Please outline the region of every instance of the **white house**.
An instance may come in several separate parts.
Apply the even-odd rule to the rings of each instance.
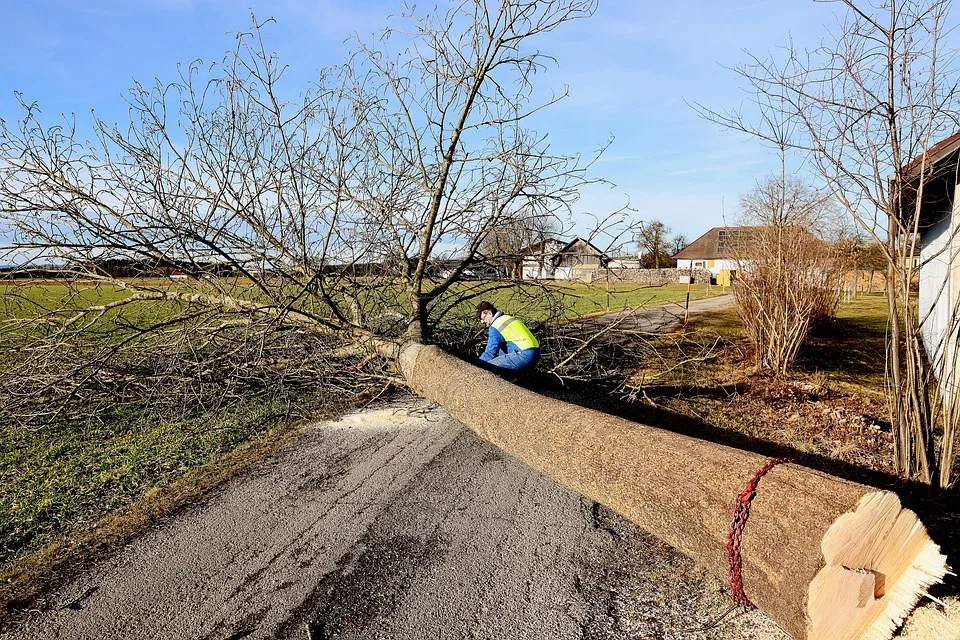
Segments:
[[[715,276],[725,270],[736,273],[738,267],[738,258],[742,260],[742,248],[749,236],[750,232],[755,227],[714,227],[672,256],[677,262],[677,268],[681,270],[690,269],[705,269]]]
[[[827,277],[830,263],[817,260],[816,277],[810,270],[810,257],[819,255],[818,248],[822,248],[822,241],[802,226],[793,225],[779,229],[773,226],[714,227],[672,257],[677,260],[677,267],[681,274],[686,270],[705,269],[719,285],[730,286],[738,276],[745,276],[750,269],[768,262],[775,256],[774,247],[780,242],[783,248],[788,250],[788,260],[799,261],[797,267],[818,281]]]
[[[957,321],[960,317],[960,233],[960,192],[957,185],[957,172],[960,165],[960,131],[928,149],[925,166],[927,177],[924,182],[919,212],[920,252],[920,276],[918,302],[921,335],[929,358],[937,369],[945,357],[954,361],[955,365],[943,367],[942,371],[952,371],[960,364],[954,352],[957,344]],[[917,204],[916,179],[910,183],[911,173],[919,173],[921,157],[906,166],[907,183],[905,187],[902,205],[907,212]],[[944,349],[947,344],[954,345],[954,349]],[[940,382],[948,385],[947,379]]]
[[[588,241],[578,237],[570,241],[565,241],[553,238],[544,240],[521,250],[522,262],[522,279],[587,279],[592,272],[606,265],[608,261],[607,256]]]

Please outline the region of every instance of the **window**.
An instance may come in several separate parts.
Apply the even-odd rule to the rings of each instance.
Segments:
[[[720,229],[718,232],[718,239],[717,248],[718,254],[722,256],[726,254],[736,253],[740,249],[743,238],[742,229]]]

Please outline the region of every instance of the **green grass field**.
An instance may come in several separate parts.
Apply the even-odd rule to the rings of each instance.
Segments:
[[[506,308],[513,302],[531,310],[529,321],[536,322],[545,319],[548,309],[535,306],[548,295],[562,299],[565,314],[572,318],[624,308],[682,302],[687,296],[687,285],[673,284],[654,286],[624,283],[596,284],[551,282],[537,285],[511,283],[475,297],[488,299],[496,305]],[[69,286],[56,283],[34,284],[0,284],[0,318],[34,317],[60,309],[79,309],[89,305],[102,305],[121,300],[131,295],[131,291],[110,285],[97,285],[80,282]],[[137,283],[159,289],[172,288],[194,291],[211,290],[207,287],[156,279]],[[448,297],[475,296],[474,291],[497,284],[488,282],[464,282],[452,288]],[[730,292],[720,287],[700,284],[690,287],[691,300]],[[232,294],[242,297],[253,291],[248,283],[232,282],[229,288]],[[472,299],[462,303],[469,308]]]
[[[672,284],[660,286],[647,286],[624,284],[613,284],[607,285],[600,283],[588,287],[566,286],[558,285],[558,289],[566,291],[573,301],[568,310],[569,317],[580,317],[629,308],[642,307],[684,302],[687,295],[687,285],[679,284]],[[694,285],[690,287],[690,299],[694,300],[728,293],[729,289],[707,285]]]
[[[518,284],[509,288],[497,289],[475,297],[471,288],[476,284],[466,283],[451,292],[448,297],[459,298],[470,296],[456,304],[451,314],[454,318],[473,319],[475,304],[485,298],[499,309],[522,318],[529,324],[533,324],[578,318],[633,308],[675,303],[683,303],[687,295],[687,286],[679,284],[652,286],[618,283],[608,285],[604,284],[560,283],[555,282],[545,285],[530,285]],[[695,285],[690,288],[690,300],[719,295],[728,292],[717,286]]]
[[[171,422],[160,416],[133,415],[107,422],[91,420],[75,425],[46,426],[31,430],[6,426],[0,427],[0,557],[8,561],[89,526],[110,511],[124,507],[153,488],[173,480],[192,468],[206,464],[251,438],[262,438],[282,425],[278,422],[284,415],[282,408],[261,405],[253,400],[249,403],[215,415],[199,415],[194,419]]]
[[[842,304],[835,319],[831,322],[814,329],[798,356],[797,369],[826,376],[835,384],[842,385],[855,393],[878,396],[882,394],[885,373],[886,339],[888,312],[887,300],[884,294],[861,295],[849,303]]]

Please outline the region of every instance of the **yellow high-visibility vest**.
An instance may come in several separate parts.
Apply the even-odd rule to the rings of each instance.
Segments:
[[[539,342],[522,321],[515,317],[504,314],[495,319],[492,324],[501,334],[506,342],[512,342],[521,350],[539,347]]]

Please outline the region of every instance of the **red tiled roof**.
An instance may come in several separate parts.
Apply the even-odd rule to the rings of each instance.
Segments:
[[[926,151],[927,167],[931,168],[938,162],[960,148],[960,130],[952,135],[940,141],[931,147]],[[924,160],[924,154],[922,153],[903,167],[904,173],[908,174],[918,168]]]

